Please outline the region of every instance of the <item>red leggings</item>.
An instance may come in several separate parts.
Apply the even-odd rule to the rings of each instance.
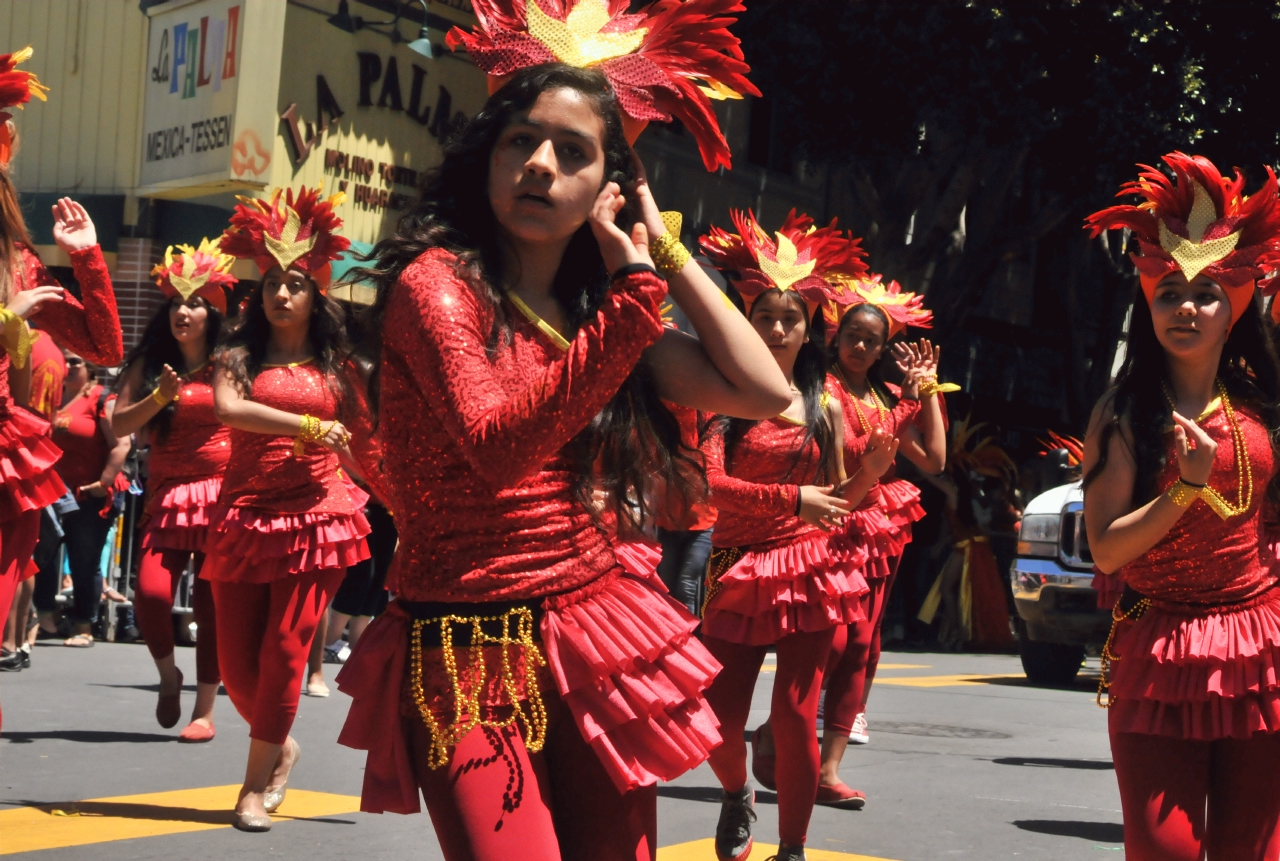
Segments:
[[[445,858],[454,861],[652,861],[656,857],[657,837],[656,785],[620,793],[575,724],[571,714],[553,690],[542,693],[548,709],[548,732],[543,751],[530,755],[518,730],[475,729],[461,740],[447,766],[433,770],[425,763],[431,737],[421,719],[406,720],[418,781]]]
[[[820,749],[814,730],[823,676],[836,628],[792,634],[775,643],[777,666],[772,693],[770,718],[776,753],[776,773],[780,840],[786,844],[804,844],[816,796],[820,764]],[[755,684],[768,647],[733,643],[704,635],[705,646],[724,667],[705,694],[721,724],[722,744],[711,752],[710,763],[723,788],[729,792],[740,791],[747,781],[747,755],[744,735]]]
[[[135,604],[137,623],[152,657],[157,660],[169,657],[175,650],[172,613],[174,597],[188,560],[193,555],[190,551],[149,549],[144,551],[139,564]],[[193,586],[192,605],[198,630],[196,649],[197,680],[203,684],[218,684],[220,680],[217,651],[216,625],[211,582],[197,578]],[[204,557],[202,553],[195,553],[195,568],[198,573]]]
[[[827,682],[824,706],[824,728],[847,735],[852,729],[857,714],[865,711],[867,697],[875,675],[881,651],[881,630],[900,557],[892,557],[889,563],[890,573],[886,578],[867,581],[870,592],[861,599],[866,619],[843,627],[836,632],[827,669]]]
[[[32,557],[39,537],[41,510],[25,511],[17,517],[0,525],[0,628],[8,618],[14,595],[27,561]],[[17,638],[19,643],[24,642],[20,632]],[[2,725],[2,710],[0,710],[0,725]]]
[[[237,711],[250,725],[250,738],[273,744],[284,744],[295,716],[311,644],[321,615],[345,574],[345,569],[319,569],[285,577],[263,584],[216,581],[212,583],[216,615],[218,658],[225,688]]]
[[[1207,856],[1210,861],[1277,861],[1280,857],[1280,733],[1260,733],[1247,740],[1193,741],[1145,734],[1112,732],[1111,745],[1124,816],[1125,857],[1130,861],[1200,861]]]

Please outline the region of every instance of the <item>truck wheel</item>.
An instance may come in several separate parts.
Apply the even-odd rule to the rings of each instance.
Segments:
[[[1018,640],[1022,666],[1029,680],[1033,685],[1049,687],[1068,687],[1072,685],[1085,657],[1085,646],[1034,642],[1024,635]]]

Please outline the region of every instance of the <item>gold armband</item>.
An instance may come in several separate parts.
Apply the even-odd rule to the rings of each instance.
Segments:
[[[922,398],[944,393],[961,391],[961,386],[951,383],[939,383],[936,377],[929,377],[921,380],[918,387],[918,394]]]
[[[0,308],[0,343],[16,368],[21,369],[26,367],[34,341],[33,337],[24,319],[17,314],[7,309]]]
[[[305,447],[307,443],[317,441],[323,438],[324,434],[321,422],[317,417],[304,414],[301,419],[299,431],[294,440],[294,455],[300,457],[305,454]]]
[[[1200,495],[1204,488],[1191,485],[1180,478],[1165,492],[1169,499],[1176,505],[1183,508],[1190,506]]]
[[[667,277],[677,274],[691,258],[691,254],[680,241],[682,222],[682,215],[678,212],[664,212],[660,214],[668,231],[650,242],[650,255],[658,271]]]
[[[166,398],[161,391],[159,386],[150,393],[150,398],[162,408],[166,407],[174,399]]]

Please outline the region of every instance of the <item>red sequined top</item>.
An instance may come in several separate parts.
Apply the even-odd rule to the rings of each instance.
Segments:
[[[904,427],[915,421],[921,410],[920,400],[901,398],[901,389],[891,384],[885,384],[899,400],[895,406],[882,415],[879,409],[868,405],[847,391],[839,377],[833,373],[827,376],[827,391],[839,399],[844,412],[844,457],[847,471],[853,472],[866,448],[871,429],[881,427],[896,437],[901,433]],[[880,486],[894,480],[895,470],[893,464],[869,491],[858,508],[867,508],[881,504]]]
[[[1276,469],[1267,430],[1251,410],[1235,406],[1235,413],[1243,432],[1253,477],[1253,500],[1249,512],[1223,521],[1204,500],[1196,499],[1156,546],[1116,572],[1132,588],[1162,604],[1182,605],[1191,604],[1210,605],[1233,604],[1253,598],[1273,586],[1277,580],[1264,542],[1262,510],[1267,487]],[[1220,408],[1199,424],[1218,444],[1209,485],[1234,506],[1239,501],[1239,483],[1231,432],[1224,410]],[[1162,491],[1173,485],[1179,474],[1176,457],[1171,443],[1166,468],[1158,483]]]
[[[294,437],[269,435],[236,429],[230,429],[231,451],[225,474],[220,500],[222,505],[286,514],[354,514],[356,508],[340,472],[338,456],[318,443],[308,443],[302,457],[294,456]],[[336,400],[323,372],[311,362],[300,365],[264,368],[254,380],[250,395],[254,402],[292,413],[312,415],[327,423],[336,418]]]
[[[110,277],[99,246],[72,252],[70,256],[74,274],[80,286],[83,303],[66,290],[61,302],[45,302],[31,319],[42,330],[52,336],[57,343],[93,363],[108,367],[118,365],[123,359],[122,334]],[[32,249],[19,245],[20,261],[15,273],[15,286],[18,291],[59,283],[43,265]],[[10,363],[7,354],[0,353],[0,420],[10,415],[12,403],[8,380]]]
[[[155,491],[168,482],[185,482],[220,474],[225,468],[231,453],[230,429],[218,421],[214,413],[213,378],[213,363],[207,362],[183,380],[169,432],[162,440],[153,429],[148,465],[150,482],[149,487]]]
[[[565,352],[513,309],[507,311],[513,326],[511,342],[489,348],[493,313],[455,273],[448,253],[432,249],[407,268],[389,296],[385,312],[379,428],[383,439],[386,475],[396,502],[400,541],[396,561],[399,594],[412,601],[496,601],[539,597],[582,587],[616,565],[608,539],[572,495],[573,468],[560,451],[617,392],[643,351],[663,334],[659,305],[666,291],[665,281],[650,273],[637,273],[615,282],[596,317],[580,329]]]
[[[749,546],[754,550],[772,549],[819,530],[795,516],[800,486],[816,484],[819,470],[818,447],[811,441],[801,455],[800,448],[806,428],[781,418],[758,422],[736,443],[726,463],[723,436],[719,433],[711,433],[703,444],[711,500],[719,512],[712,539],[716,548]]]

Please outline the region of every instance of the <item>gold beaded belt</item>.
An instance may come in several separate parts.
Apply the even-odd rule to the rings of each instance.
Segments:
[[[700,616],[704,616],[711,601],[720,590],[719,582],[721,577],[731,569],[744,555],[744,550],[740,547],[712,549],[707,564],[705,596],[701,608]]]
[[[413,618],[411,644],[411,690],[417,709],[433,740],[427,755],[428,767],[435,769],[449,762],[451,749],[469,732],[477,727],[501,729],[520,724],[524,731],[526,749],[531,752],[541,751],[546,738],[547,712],[539,690],[538,670],[547,664],[537,644],[539,608],[525,604],[484,605],[480,604],[420,604],[401,602]],[[423,647],[438,647],[452,688],[453,720],[443,727],[429,706],[423,686]],[[499,646],[502,655],[498,679],[512,710],[510,716],[500,719],[483,719],[481,697],[488,684],[484,647]],[[457,667],[456,648],[468,648],[468,666],[465,680]],[[422,617],[443,607],[450,607],[459,611]],[[520,698],[519,684],[524,683],[525,699]]]
[[[1098,705],[1103,708],[1110,708],[1112,701],[1109,691],[1111,684],[1109,676],[1110,665],[1121,658],[1110,651],[1118,625],[1124,620],[1136,621],[1142,617],[1151,605],[1151,600],[1126,585],[1120,598],[1112,609],[1113,623],[1101,653],[1101,671],[1098,691],[1096,699]],[[1108,699],[1103,700],[1104,693]]]

